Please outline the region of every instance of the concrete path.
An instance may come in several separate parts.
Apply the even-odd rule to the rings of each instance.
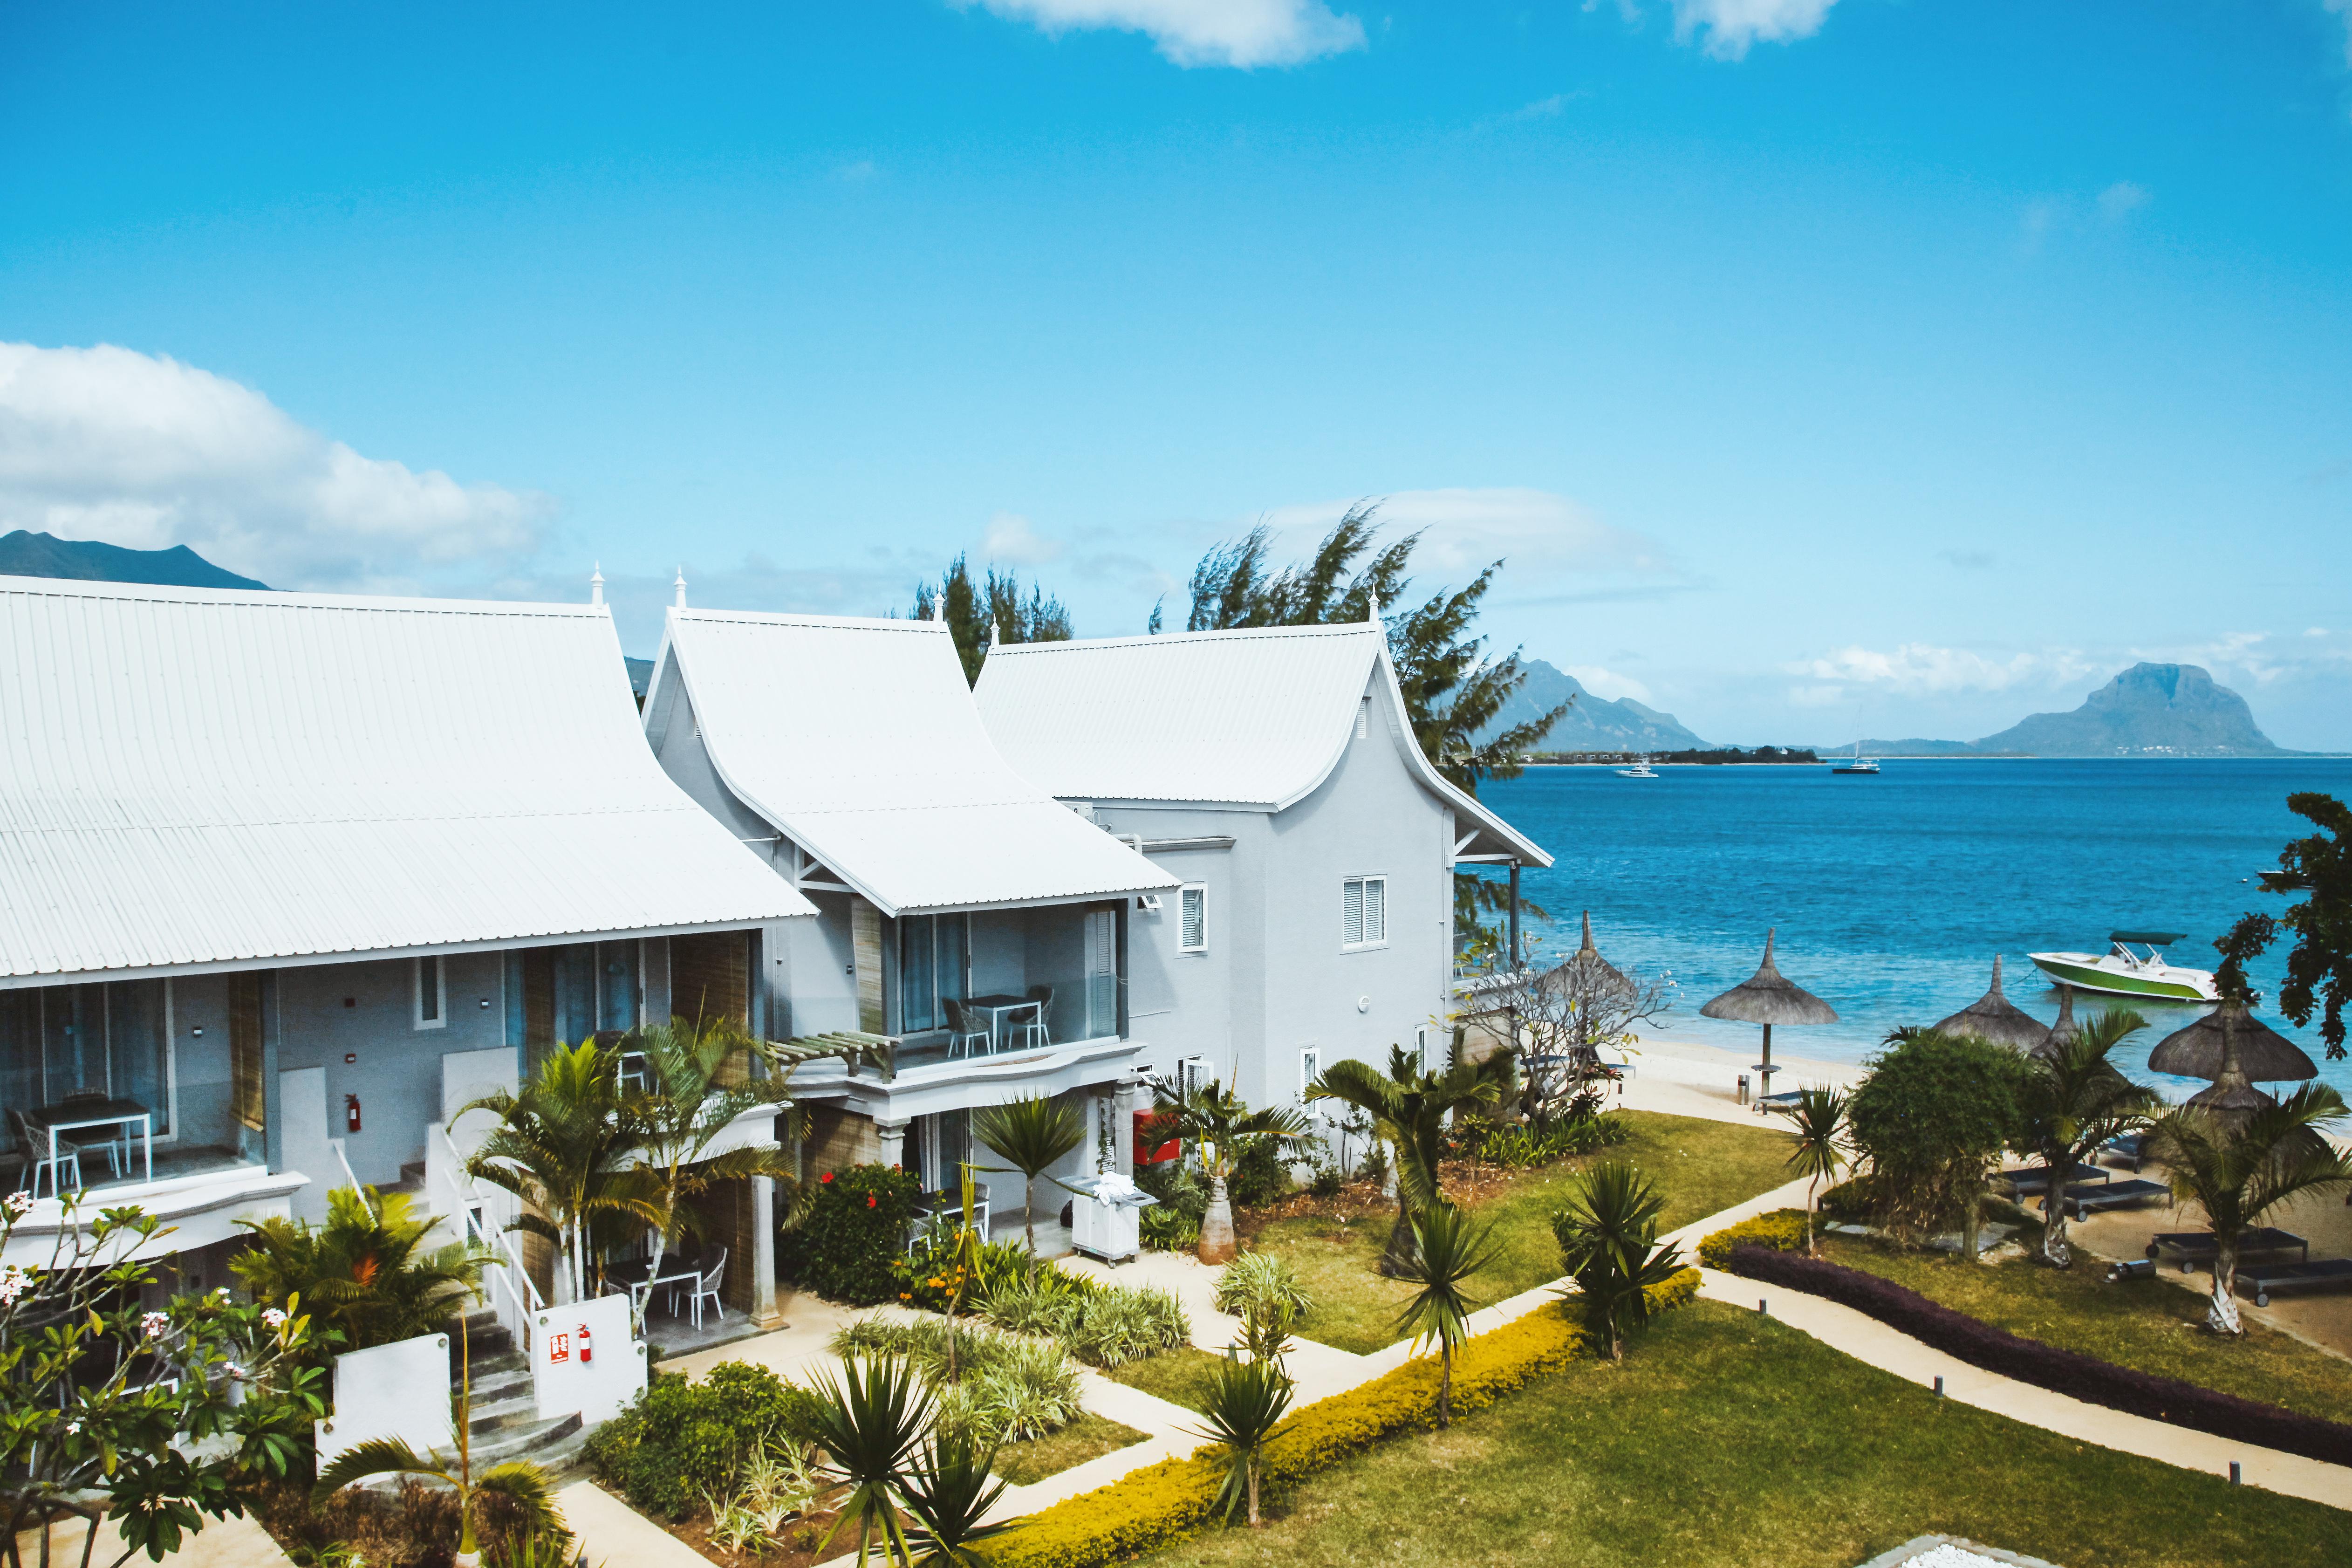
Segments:
[[[184,1538],[181,1549],[163,1560],[173,1568],[293,1568],[290,1559],[255,1517],[207,1520],[202,1531]],[[80,1563],[86,1526],[76,1521],[58,1524],[48,1531],[48,1561],[58,1564]],[[100,1521],[92,1563],[109,1564],[123,1555],[125,1548],[111,1521]],[[16,1543],[22,1562],[42,1562],[41,1532],[34,1531],[22,1533]],[[142,1564],[148,1561],[143,1552],[132,1560]]]
[[[2246,1484],[2352,1510],[2352,1469],[2263,1448],[2089,1404],[1971,1366],[1848,1307],[1797,1291],[1711,1270],[1703,1270],[1702,1297],[1754,1310],[1762,1300],[1769,1316],[1873,1366],[1927,1387],[1944,1376],[1947,1396],[2086,1443],[2140,1455],[2179,1467],[2226,1477],[2231,1461],[2240,1461]]]

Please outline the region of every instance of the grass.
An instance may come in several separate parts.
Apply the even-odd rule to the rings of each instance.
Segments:
[[[1030,1484],[1104,1455],[1148,1439],[1149,1434],[1089,1412],[1082,1412],[1076,1420],[1045,1436],[1008,1445],[999,1450],[993,1468],[994,1474],[1014,1486]]]
[[[1101,1373],[1106,1377],[1189,1409],[1198,1409],[1207,1385],[1224,1358],[1196,1348],[1186,1347],[1166,1352]]]
[[[1823,1239],[1824,1258],[1882,1276],[1942,1304],[2015,1334],[2122,1365],[2323,1418],[2352,1423],[2352,1364],[2283,1334],[2248,1322],[2245,1339],[2228,1341],[2202,1327],[2208,1299],[2157,1279],[2108,1282],[2099,1261],[2079,1253],[2074,1267],[2062,1271],[2029,1261],[1975,1266],[1938,1254],[1908,1252],[1872,1240],[1836,1237]],[[2019,1237],[2032,1247],[2036,1232]]]
[[[1442,1433],[1415,1434],[1345,1462],[1281,1501],[1265,1530],[1225,1529],[1144,1560],[1155,1568],[1279,1563],[1285,1568],[1455,1568],[1469,1562],[1489,1568],[1849,1568],[1921,1533],[1956,1534],[2075,1568],[2227,1568],[2352,1560],[2352,1514],[2072,1441],[1948,1399],[1850,1359],[1772,1320],[1703,1301],[1662,1319],[1622,1364],[1582,1363]]]
[[[1717,1213],[1788,1181],[1789,1134],[1768,1128],[1627,1110],[1617,1113],[1634,1128],[1633,1139],[1608,1151],[1507,1177],[1501,1191],[1476,1205],[1478,1216],[1493,1224],[1500,1250],[1494,1265],[1473,1283],[1484,1301],[1499,1300],[1560,1277],[1561,1268],[1549,1222],[1573,1176],[1593,1162],[1612,1158],[1632,1161],[1662,1182],[1668,1200],[1661,1228],[1666,1231]],[[1300,1336],[1356,1353],[1369,1353],[1396,1341],[1395,1317],[1413,1288],[1379,1277],[1375,1269],[1393,1216],[1388,1210],[1348,1222],[1312,1216],[1276,1220],[1258,1229],[1249,1245],[1287,1256],[1315,1306],[1299,1327]]]

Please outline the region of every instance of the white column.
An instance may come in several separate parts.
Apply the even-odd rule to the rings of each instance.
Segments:
[[[752,1207],[752,1302],[751,1314],[755,1325],[771,1330],[784,1327],[777,1297],[776,1279],[774,1179],[768,1176],[755,1176],[751,1179]]]
[[[887,1166],[898,1166],[903,1160],[906,1130],[910,1122],[904,1119],[896,1121],[877,1120],[875,1124],[880,1140],[879,1163]]]

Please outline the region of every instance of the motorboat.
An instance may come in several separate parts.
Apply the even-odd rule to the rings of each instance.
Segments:
[[[2209,1004],[2220,1000],[2212,973],[2169,964],[2163,950],[2185,938],[2181,933],[2120,930],[2110,934],[2111,948],[2105,955],[2082,952],[2035,952],[2028,954],[2036,966],[2052,978],[2083,990],[2105,994]]]
[[[1664,776],[1652,768],[1647,759],[1643,759],[1631,767],[1619,768],[1613,771],[1621,777],[1642,779],[1656,779]]]

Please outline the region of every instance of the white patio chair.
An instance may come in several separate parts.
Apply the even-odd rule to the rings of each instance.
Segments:
[[[722,1246],[715,1249],[712,1260],[688,1292],[688,1301],[693,1327],[698,1331],[702,1325],[702,1305],[707,1299],[717,1312],[720,1322],[724,1322],[724,1308],[720,1295],[728,1258],[728,1248]],[[673,1296],[672,1316],[676,1315],[675,1300]]]

